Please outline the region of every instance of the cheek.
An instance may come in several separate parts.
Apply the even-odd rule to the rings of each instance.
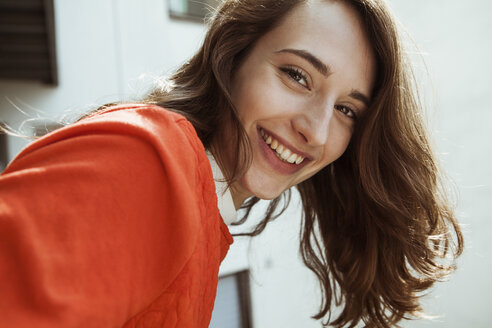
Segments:
[[[325,146],[323,163],[323,167],[330,164],[337,159],[344,153],[348,146],[350,142],[352,135],[352,130],[347,127],[339,127],[336,129],[331,129],[329,135],[328,142]]]
[[[238,90],[237,97],[233,100],[238,112],[238,115],[243,124],[264,119],[277,118],[284,117],[293,112],[296,108],[300,107],[298,98],[289,97],[290,95],[282,84],[275,80],[279,78],[272,73],[270,76],[259,76],[242,85]]]
[[[257,97],[256,96],[254,87],[249,85],[244,85],[238,92],[236,96],[233,100],[234,105],[236,108],[238,116],[240,120],[243,124],[247,124],[247,121],[249,121],[251,116],[256,116],[256,112],[258,111],[258,102],[256,101]]]

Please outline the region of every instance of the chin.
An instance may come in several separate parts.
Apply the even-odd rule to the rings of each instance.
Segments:
[[[242,187],[246,192],[248,194],[264,200],[272,200],[276,198],[282,194],[289,187],[287,186],[284,187],[277,184],[279,182],[273,181],[267,177],[264,180],[260,177],[249,177],[247,173],[241,180]]]

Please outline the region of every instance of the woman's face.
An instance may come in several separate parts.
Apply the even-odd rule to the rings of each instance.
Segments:
[[[307,179],[341,156],[348,145],[357,120],[366,109],[370,100],[375,73],[375,61],[372,49],[355,10],[341,1],[310,1],[293,9],[277,27],[259,39],[234,76],[231,94],[241,122],[251,142],[253,159],[248,171],[232,188],[236,203],[252,195],[265,199],[275,198],[287,189]]]

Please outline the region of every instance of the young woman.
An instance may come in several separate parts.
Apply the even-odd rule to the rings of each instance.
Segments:
[[[391,14],[382,0],[225,0],[212,20],[202,48],[171,77],[167,86],[151,93],[142,104],[123,104],[106,107],[29,145],[8,167],[0,178],[0,308],[7,327],[208,327],[216,290],[218,267],[232,241],[225,223],[235,219],[216,203],[230,194],[234,206],[249,209],[260,199],[273,199],[265,217],[252,235],[259,233],[276,215],[280,197],[293,186],[298,189],[303,205],[301,252],[305,263],[319,279],[323,297],[317,319],[330,318],[330,305],[342,305],[342,312],[330,323],[336,327],[353,326],[362,321],[368,327],[390,327],[402,319],[420,314],[419,295],[452,270],[453,265],[440,260],[461,254],[463,243],[460,229],[442,191],[437,163],[429,146],[408,67]],[[228,189],[216,192],[211,166],[218,165],[216,181],[224,176]]]

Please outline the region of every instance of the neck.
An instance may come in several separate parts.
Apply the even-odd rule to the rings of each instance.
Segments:
[[[250,195],[247,194],[238,190],[238,188],[233,185],[230,186],[231,193],[236,210],[239,210],[240,208],[244,202]]]

